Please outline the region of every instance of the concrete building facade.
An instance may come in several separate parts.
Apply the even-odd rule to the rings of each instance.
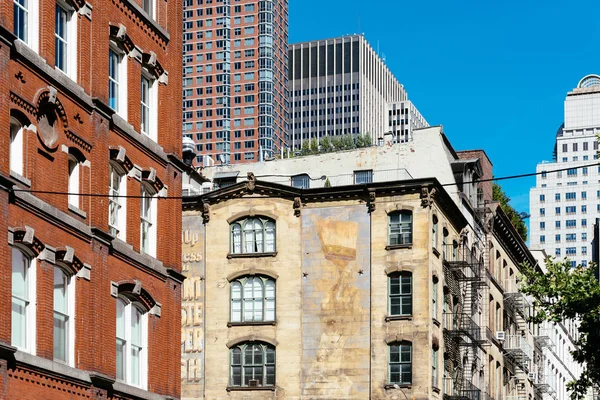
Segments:
[[[196,142],[196,165],[210,165],[214,163],[244,163],[258,161],[259,155],[269,157],[279,153],[286,143],[287,106],[286,101],[288,27],[288,0],[248,0],[234,1],[186,0],[184,4],[184,28],[183,133]]]
[[[530,190],[530,207],[531,221],[530,225],[531,249],[544,249],[548,255],[571,259],[573,266],[580,265],[587,266],[592,256],[591,244],[595,219],[600,216],[600,191],[597,186],[600,176],[600,168],[596,164],[598,148],[597,136],[600,131],[600,77],[596,75],[588,75],[581,80],[575,89],[566,95],[564,111],[564,123],[557,132],[554,150],[555,158],[553,162],[542,162],[536,166],[536,186]]]
[[[424,119],[408,99],[405,89],[362,35],[352,35],[336,38],[291,44],[289,51],[288,85],[289,99],[289,128],[291,148],[301,148],[303,141],[314,139],[319,140],[326,136],[369,134],[374,144],[382,134],[390,131],[398,132],[398,140],[410,138],[412,127],[419,128],[429,126]]]
[[[156,233],[168,226],[176,230],[181,228],[180,200],[159,201],[160,197],[181,195],[181,118],[181,2],[15,0],[3,2],[0,8],[0,125],[5,133],[0,142],[0,277],[0,399],[160,399],[179,398],[180,344],[169,339],[180,325],[181,252]]]
[[[259,398],[430,399],[533,399],[556,393],[545,374],[535,375],[536,345],[543,351],[537,328],[527,323],[530,302],[519,291],[518,273],[521,263],[537,263],[497,203],[493,202],[490,184],[476,181],[492,176],[491,163],[483,151],[455,152],[439,126],[419,130],[410,143],[391,143],[351,151],[285,159],[245,165],[207,168],[203,171],[217,190],[184,200],[184,251],[190,278],[185,284],[191,325],[183,328],[182,339],[189,350],[184,351],[183,397],[188,398]],[[274,351],[274,363],[263,363],[260,378],[246,380],[235,357],[258,343],[266,358]],[[255,307],[249,305],[255,294],[246,295],[259,276],[259,320],[244,320],[246,313],[256,318]],[[255,223],[263,227],[256,236]]]

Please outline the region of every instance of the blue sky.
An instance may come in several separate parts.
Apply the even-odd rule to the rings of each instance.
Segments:
[[[431,125],[441,124],[456,150],[484,149],[494,164],[494,174],[498,177],[535,171],[535,165],[542,160],[551,160],[555,134],[563,119],[563,104],[566,93],[575,87],[584,74],[600,73],[600,21],[597,17],[600,7],[598,1],[512,1],[384,0],[367,2],[355,0],[289,0],[289,43],[340,36],[344,34],[363,33],[373,47],[385,56],[387,65],[408,91],[408,95]],[[528,211],[528,191],[535,184],[534,177],[501,182],[518,211]]]

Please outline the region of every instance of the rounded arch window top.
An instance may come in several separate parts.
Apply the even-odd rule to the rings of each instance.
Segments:
[[[596,86],[600,86],[600,76],[595,74],[590,74],[581,79],[578,85],[578,88],[587,88]]]

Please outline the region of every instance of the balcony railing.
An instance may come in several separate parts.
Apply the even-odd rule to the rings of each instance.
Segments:
[[[443,250],[444,260],[448,265],[450,269],[454,272],[459,280],[467,280],[472,281],[477,280],[481,280],[482,276],[482,272],[483,260],[473,251],[466,246],[451,244],[446,244]]]
[[[533,357],[533,349],[531,345],[527,342],[526,337],[519,335],[506,335],[504,345],[504,350],[518,361],[530,361]]]
[[[555,345],[555,337],[556,333],[554,329],[550,328],[540,328],[534,338],[535,343],[541,347],[550,347]]]
[[[482,394],[481,390],[474,385],[470,381],[465,381],[461,384],[453,379],[451,378],[444,378],[444,398],[454,400],[482,400]]]
[[[463,313],[443,313],[443,328],[451,334],[455,336],[465,336],[469,338],[473,344],[478,344],[482,339],[482,335],[480,326],[467,314]]]
[[[534,388],[540,393],[550,393],[548,394],[556,393],[556,376],[553,374],[545,374],[547,375],[538,374],[537,380],[534,384]]]

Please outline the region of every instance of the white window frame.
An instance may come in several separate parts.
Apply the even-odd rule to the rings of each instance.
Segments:
[[[157,207],[156,193],[146,184],[141,184],[140,213],[140,252],[151,256],[156,257]],[[149,207],[144,207],[144,202],[150,201]],[[147,243],[144,243],[145,236],[147,239]],[[144,235],[144,231],[146,231],[146,235]],[[145,212],[147,210],[147,215]]]
[[[240,219],[230,224],[230,241],[231,245],[230,250],[230,254],[252,254],[273,253],[277,251],[277,229],[275,220],[266,217],[257,216]]]
[[[69,154],[68,159],[68,204],[78,209],[80,208],[80,176],[81,164],[77,158],[71,154]]]
[[[10,146],[9,155],[10,171],[22,176],[23,176],[24,172],[24,127],[18,120],[11,116],[10,123]]]
[[[156,17],[156,1],[154,0],[142,0],[142,8],[150,18],[155,19]]]
[[[74,353],[75,331],[75,281],[72,274],[64,268],[60,266],[54,266],[54,272],[59,271],[65,275],[67,279],[67,289],[66,293],[67,301],[67,308],[66,313],[56,310],[56,304],[53,302],[53,312],[55,313],[59,312],[67,317],[66,332],[66,340],[65,347],[66,355],[65,360],[54,358],[55,361],[67,364],[68,365],[74,367]],[[54,342],[56,342],[56,338],[54,338]],[[53,332],[54,336],[55,332]]]
[[[388,240],[390,246],[401,245],[413,245],[413,223],[414,223],[412,210],[402,210],[388,214]],[[411,217],[409,221],[403,220],[403,216]],[[398,215],[398,221],[392,221],[392,218],[396,217]],[[396,240],[392,240],[394,237]],[[398,243],[393,243],[395,241]]]
[[[121,381],[130,385],[145,389],[147,388],[148,372],[148,313],[139,303],[131,301],[123,296],[118,296],[115,310],[115,317],[116,327],[115,334],[116,340],[122,339],[124,343],[123,358],[124,356],[123,377],[117,376],[117,380]],[[130,355],[132,350],[131,316],[134,306],[141,314],[140,324],[141,334],[141,348],[140,352],[139,380],[138,384],[133,382],[131,374],[132,364]],[[119,338],[118,325],[118,306],[123,303],[123,337]]]
[[[24,0],[25,6],[21,5],[19,0],[13,0],[13,7],[18,7],[25,11],[27,20],[25,30],[26,35],[23,39],[19,38],[33,50],[38,53],[39,47],[39,0]],[[16,33],[13,25],[13,33]],[[14,10],[13,15],[14,17]]]
[[[62,0],[57,0],[56,5],[57,8],[61,8],[66,14],[66,22],[65,37],[63,38],[58,35],[55,28],[55,67],[76,82],[77,80],[77,49],[78,45],[77,30],[77,16],[74,8],[64,1]],[[59,68],[56,62],[56,58],[58,53],[57,48],[57,41],[61,41],[64,42],[65,48],[65,63],[64,68]],[[55,15],[55,22],[56,20],[56,13]]]
[[[112,42],[111,41],[109,49],[109,78],[108,105],[116,111],[118,115],[127,121],[127,69],[127,57],[123,50],[118,47],[116,43]],[[116,73],[117,77],[110,77],[110,62],[111,52],[115,55],[117,62]],[[117,88],[115,97],[116,103],[113,107],[110,103],[110,86],[111,82],[115,82]]]
[[[142,74],[140,81],[140,132],[146,135],[156,142],[157,142],[157,116],[158,112],[157,89],[158,85],[156,80],[151,77],[145,70]],[[145,81],[148,85],[148,89],[145,91],[143,87]],[[144,112],[148,114],[144,119]],[[146,91],[146,99],[144,99],[144,94]]]
[[[27,297],[23,300],[28,301],[25,310],[25,326],[24,330],[26,335],[24,346],[15,342],[13,337],[14,333],[12,324],[15,320],[11,314],[11,344],[19,350],[36,355],[36,259],[29,250],[20,246],[12,246],[12,264],[14,269],[14,257],[16,251],[20,252],[28,262],[25,275],[25,287],[27,290]],[[16,296],[11,290],[11,298]]]
[[[231,282],[230,287],[231,302],[230,313],[230,321],[235,323],[258,322],[274,322],[276,318],[276,282],[272,277],[256,275],[240,277]],[[255,297],[255,286],[247,287],[247,283],[254,284],[257,279],[260,286],[260,293]],[[269,294],[269,287],[272,288],[272,294]]]
[[[120,166],[116,165],[113,161],[109,165],[109,217],[108,215],[109,232],[118,238],[125,241],[126,239],[126,207],[127,203],[125,197],[112,197],[115,196],[125,196],[127,192],[127,182],[126,175]],[[118,188],[113,188],[113,177],[118,175]],[[111,223],[112,219],[111,210],[116,209],[115,216],[116,224]]]

